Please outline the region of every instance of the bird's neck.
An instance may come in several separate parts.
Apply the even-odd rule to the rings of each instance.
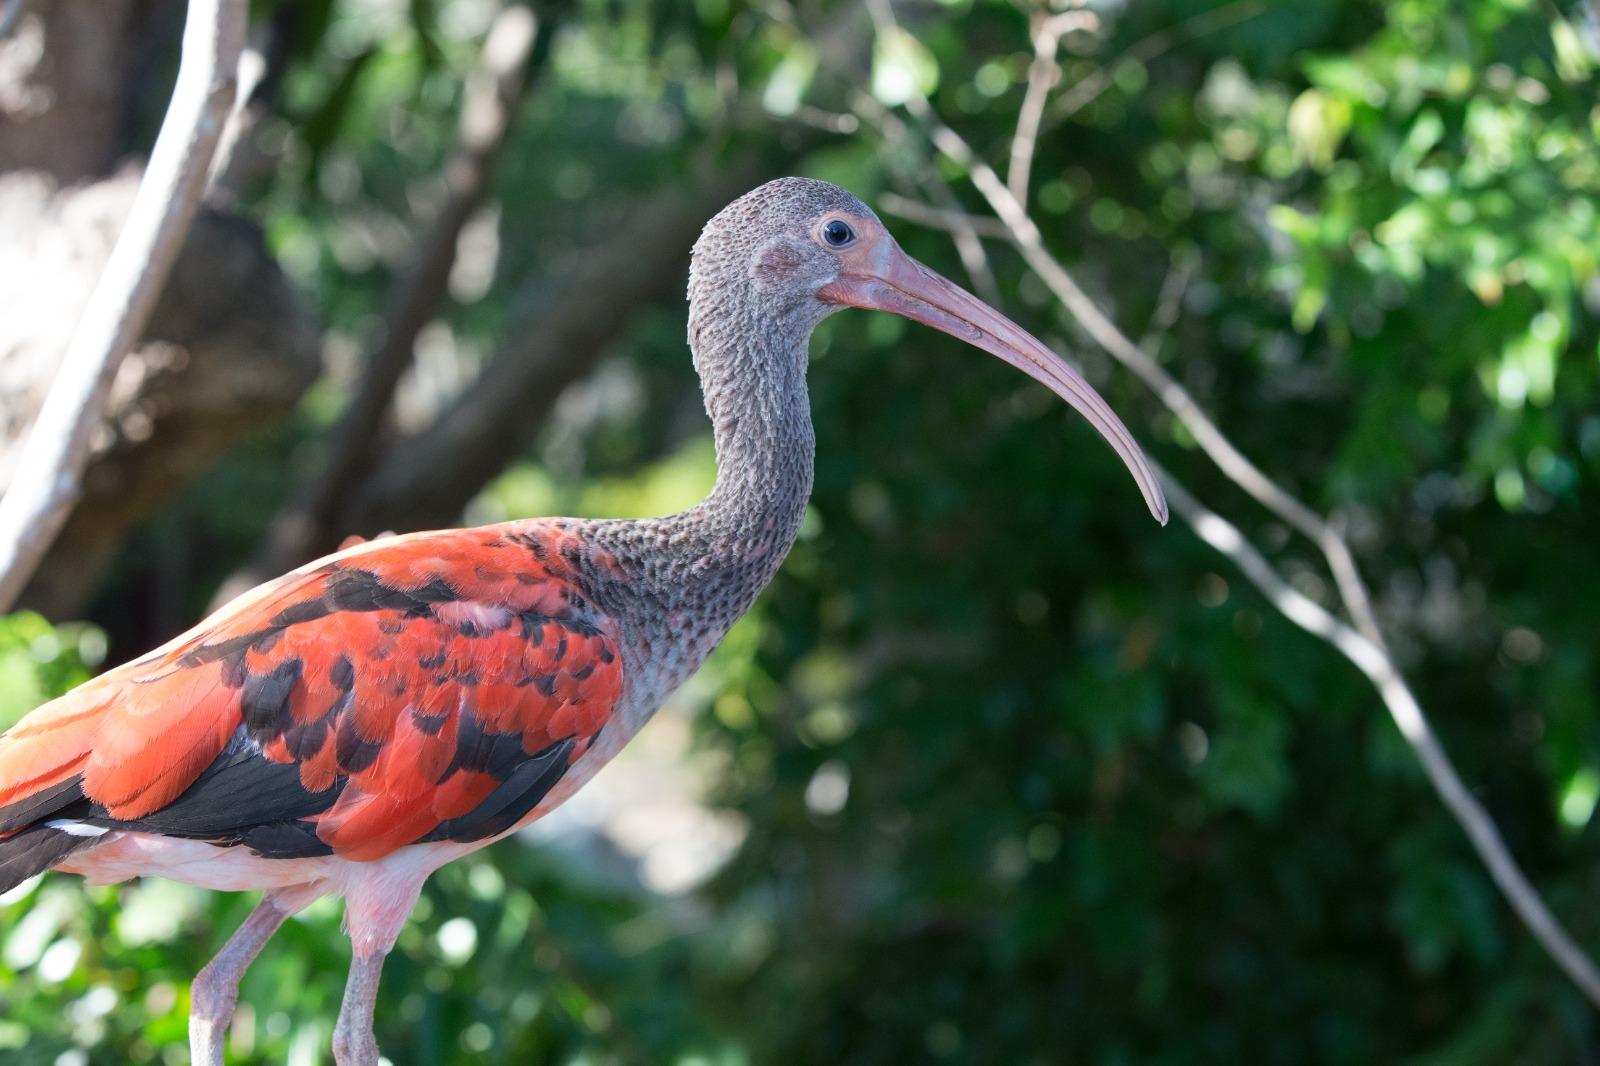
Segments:
[[[697,355],[708,413],[712,421],[717,460],[716,482],[706,499],[681,517],[683,522],[708,554],[736,559],[770,558],[773,572],[795,539],[813,485],[814,441],[805,376],[806,358],[805,336],[743,335],[732,350],[725,347],[713,358]]]
[[[607,612],[624,621],[629,637],[624,651],[646,712],[694,671],[772,579],[796,539],[812,487],[814,443],[805,378],[808,338],[815,321],[787,321],[743,300],[718,299],[729,287],[702,283],[699,296],[691,285],[690,340],[714,434],[719,469],[711,493],[695,507],[664,518],[591,523],[589,536],[626,580],[596,580],[591,597]]]
[[[761,315],[744,306],[707,307],[704,300],[691,305],[690,338],[714,435],[718,468],[714,488],[700,504],[668,521],[682,535],[685,551],[742,612],[774,575],[795,540],[812,487],[815,443],[806,384],[807,348],[811,324]]]
[[[619,557],[635,562],[635,578],[650,611],[680,620],[713,644],[744,613],[775,574],[795,541],[812,487],[814,442],[805,377],[810,323],[777,322],[738,303],[708,306],[706,301],[692,299],[689,333],[715,440],[718,469],[713,489],[701,503],[676,515],[613,526]]]

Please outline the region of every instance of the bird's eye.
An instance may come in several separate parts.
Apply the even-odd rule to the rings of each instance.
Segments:
[[[825,223],[821,231],[824,240],[830,247],[839,248],[846,246],[856,238],[851,226],[839,219],[832,219]]]

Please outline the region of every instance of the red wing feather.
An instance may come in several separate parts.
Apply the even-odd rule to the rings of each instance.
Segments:
[[[81,776],[75,817],[108,825],[251,845],[264,854],[336,854],[370,860],[422,839],[478,839],[507,829],[527,813],[604,726],[622,691],[617,627],[586,600],[575,579],[586,548],[561,525],[509,526],[391,538],[361,545],[255,591],[163,649],[92,681],[24,718],[0,740],[0,832],[39,820],[37,796]]]

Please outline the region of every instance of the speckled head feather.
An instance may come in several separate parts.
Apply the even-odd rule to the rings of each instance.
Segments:
[[[872,210],[850,192],[816,179],[789,177],[770,181],[732,202],[706,224],[692,251],[688,294],[690,305],[689,334],[698,369],[704,376],[709,361],[729,352],[728,332],[758,326],[789,354],[798,349],[803,356],[807,336],[819,321],[840,308],[818,299],[818,292],[837,277],[840,260],[817,241],[816,228],[830,218],[840,218],[854,225],[882,228]],[[718,382],[706,381],[708,396]]]
[[[878,218],[866,204],[842,188],[815,179],[788,177],[767,182],[732,202],[707,222],[694,246],[691,261],[689,292],[691,305],[708,294],[707,286],[749,285],[784,307],[815,298],[816,292],[836,275],[839,262],[815,241],[814,228],[822,219],[835,216],[879,226]]]

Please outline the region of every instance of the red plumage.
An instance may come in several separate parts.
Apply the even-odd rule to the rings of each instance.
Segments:
[[[604,727],[622,692],[622,667],[615,625],[583,597],[560,547],[571,535],[548,523],[422,534],[364,544],[257,590],[170,644],[90,682],[29,715],[0,739],[0,828],[12,832],[63,815],[93,824],[252,845],[272,857],[271,839],[295,841],[285,855],[328,853],[355,860],[372,860],[424,839],[472,839],[506,829],[506,813],[525,815],[540,796],[504,791],[519,772],[541,796]],[[248,792],[251,800],[230,813],[215,800]],[[213,785],[194,794],[204,774]],[[523,770],[539,758],[540,775]],[[39,807],[52,788],[62,793]]]

